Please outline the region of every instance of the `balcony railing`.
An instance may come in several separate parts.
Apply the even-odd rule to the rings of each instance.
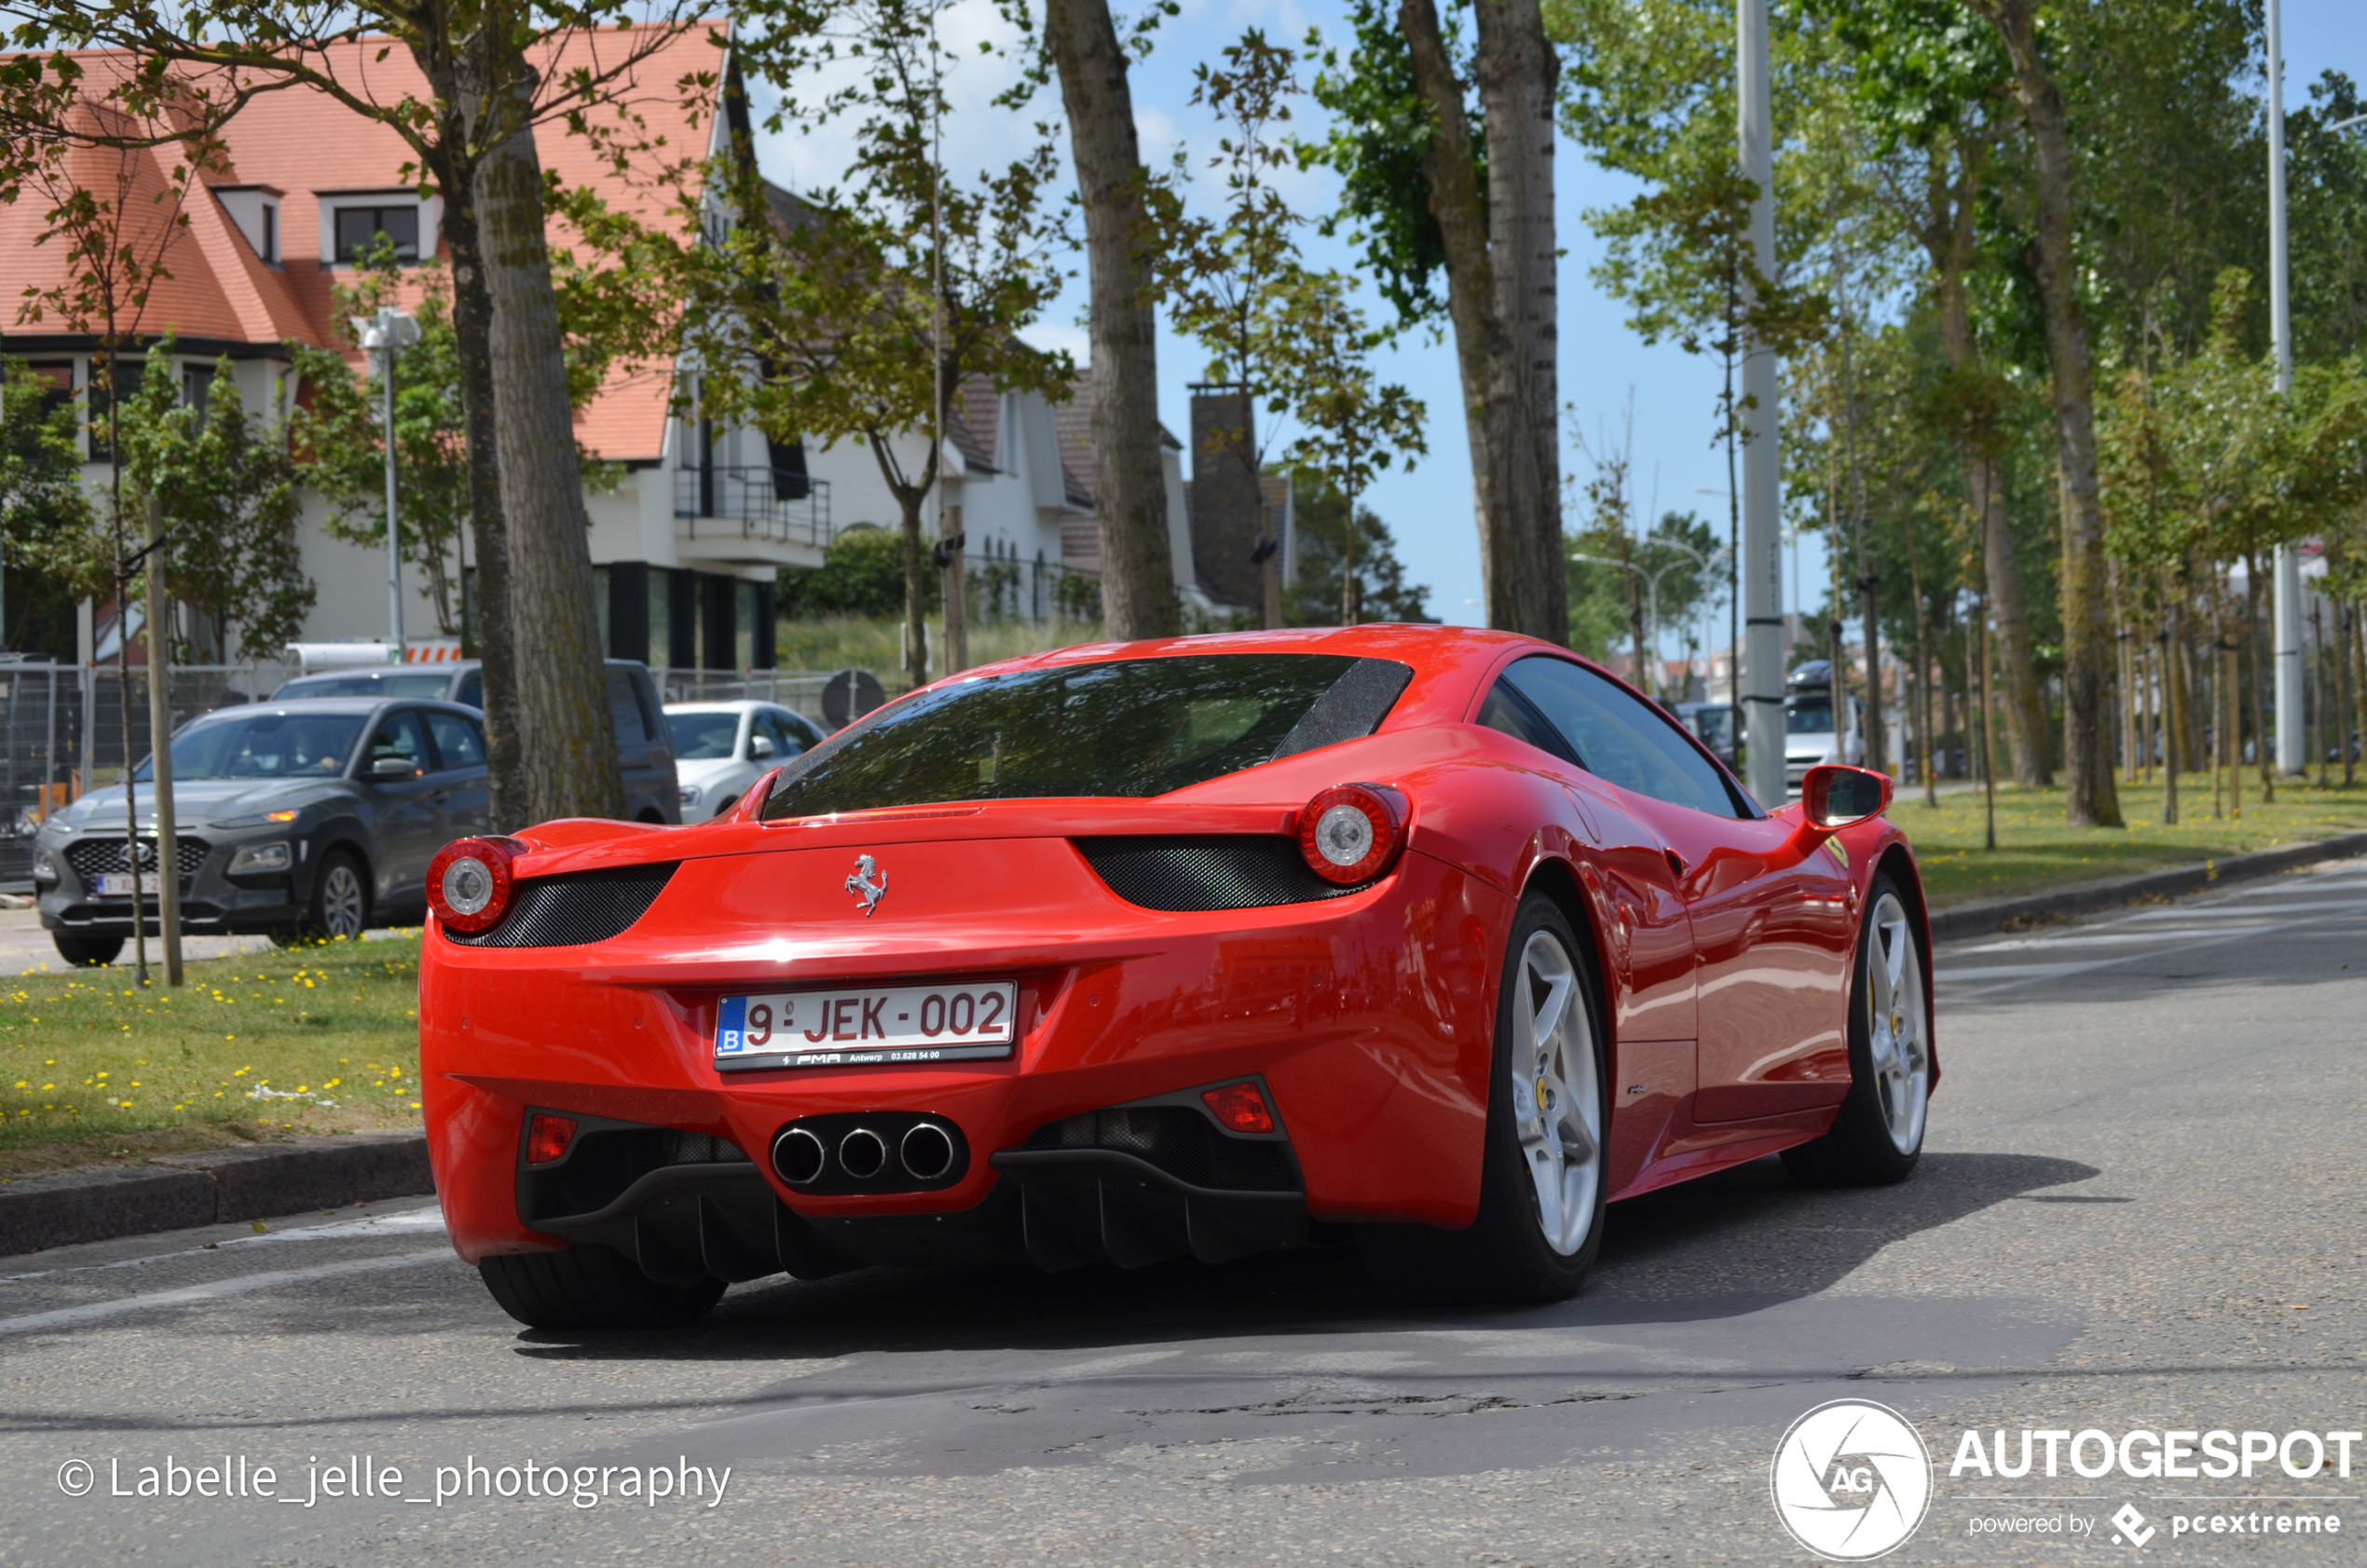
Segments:
[[[833,538],[828,482],[803,480],[803,497],[786,497],[776,490],[774,470],[768,467],[705,467],[676,470],[675,511],[677,535],[685,539],[719,541],[738,539],[828,548]]]

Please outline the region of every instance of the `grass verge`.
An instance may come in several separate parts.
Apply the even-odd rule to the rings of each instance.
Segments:
[[[2180,823],[2166,826],[2161,820],[2165,790],[2161,782],[2119,785],[2124,828],[2071,828],[2064,824],[2064,791],[2000,787],[1996,798],[1997,849],[1984,848],[1984,798],[1978,789],[1942,796],[1936,808],[1924,806],[1920,790],[1903,790],[1888,815],[1909,837],[1935,907],[2036,892],[2051,886],[2121,876],[2367,829],[2367,783],[2324,789],[2296,780],[2280,784],[2273,804],[2259,799],[2257,773],[2246,776],[2242,814],[2213,817],[2210,775],[2180,775]]]
[[[0,1177],[297,1136],[419,1125],[417,1027],[418,933],[248,955],[188,963],[184,988],[137,987],[124,970],[47,970],[0,982]]]
[[[828,617],[810,620],[783,619],[777,629],[776,654],[779,668],[827,672],[854,667],[869,669],[891,693],[905,689],[900,620]],[[1015,620],[972,622],[968,629],[968,658],[973,666],[1100,639],[1100,623],[1053,620],[1039,624]],[[942,620],[932,617],[927,625],[935,668],[941,668]]]

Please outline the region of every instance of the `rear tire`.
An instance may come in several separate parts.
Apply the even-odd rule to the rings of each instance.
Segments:
[[[103,967],[112,963],[125,947],[125,939],[117,936],[72,936],[62,934],[53,934],[53,942],[62,958],[70,964],[78,967]]]
[[[1600,1007],[1588,953],[1553,901],[1535,893],[1524,901],[1513,922],[1498,1008],[1478,1216],[1459,1233],[1413,1225],[1365,1225],[1357,1231],[1361,1260],[1377,1283],[1397,1299],[1435,1302],[1539,1302],[1564,1300],[1578,1290],[1601,1245],[1608,1194],[1608,1076]]]
[[[654,1329],[682,1327],[706,1315],[724,1291],[724,1281],[712,1279],[691,1287],[674,1287],[651,1279],[622,1253],[602,1245],[580,1245],[560,1252],[502,1255],[484,1258],[477,1267],[490,1293],[506,1313],[527,1327],[543,1329]]]
[[[1907,1179],[1919,1162],[1925,1130],[1931,1057],[1922,955],[1908,904],[1888,874],[1877,874],[1870,886],[1851,988],[1849,1042],[1852,1084],[1831,1127],[1823,1137],[1783,1152],[1783,1160],[1797,1181],[1817,1187],[1889,1185]]]

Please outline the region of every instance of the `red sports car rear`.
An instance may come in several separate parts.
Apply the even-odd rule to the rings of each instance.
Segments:
[[[677,1322],[706,1309],[728,1282],[870,1264],[1151,1262],[1354,1239],[1389,1282],[1537,1298],[1577,1288],[1611,1198],[1785,1148],[1823,1179],[1898,1179],[1919,1151],[1933,1060],[1920,893],[1902,839],[1880,816],[1888,783],[1844,769],[1812,783],[1807,811],[1767,815],[1662,712],[1594,668],[1527,639],[1440,628],[1370,628],[1084,648],[965,674],[890,704],[776,773],[713,824],[670,830],[575,821],[450,847],[432,869],[420,1017],[431,1146],[451,1234],[514,1316],[551,1328]]]

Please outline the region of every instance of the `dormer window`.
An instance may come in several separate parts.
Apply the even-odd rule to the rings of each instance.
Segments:
[[[257,257],[267,265],[278,266],[280,261],[280,208],[282,193],[276,187],[262,185],[225,185],[213,187],[213,193]]]
[[[377,247],[381,236],[391,244],[396,261],[403,266],[416,265],[419,259],[419,211],[417,200],[383,205],[338,205],[335,211],[335,261],[340,265],[355,265],[366,259]]]

